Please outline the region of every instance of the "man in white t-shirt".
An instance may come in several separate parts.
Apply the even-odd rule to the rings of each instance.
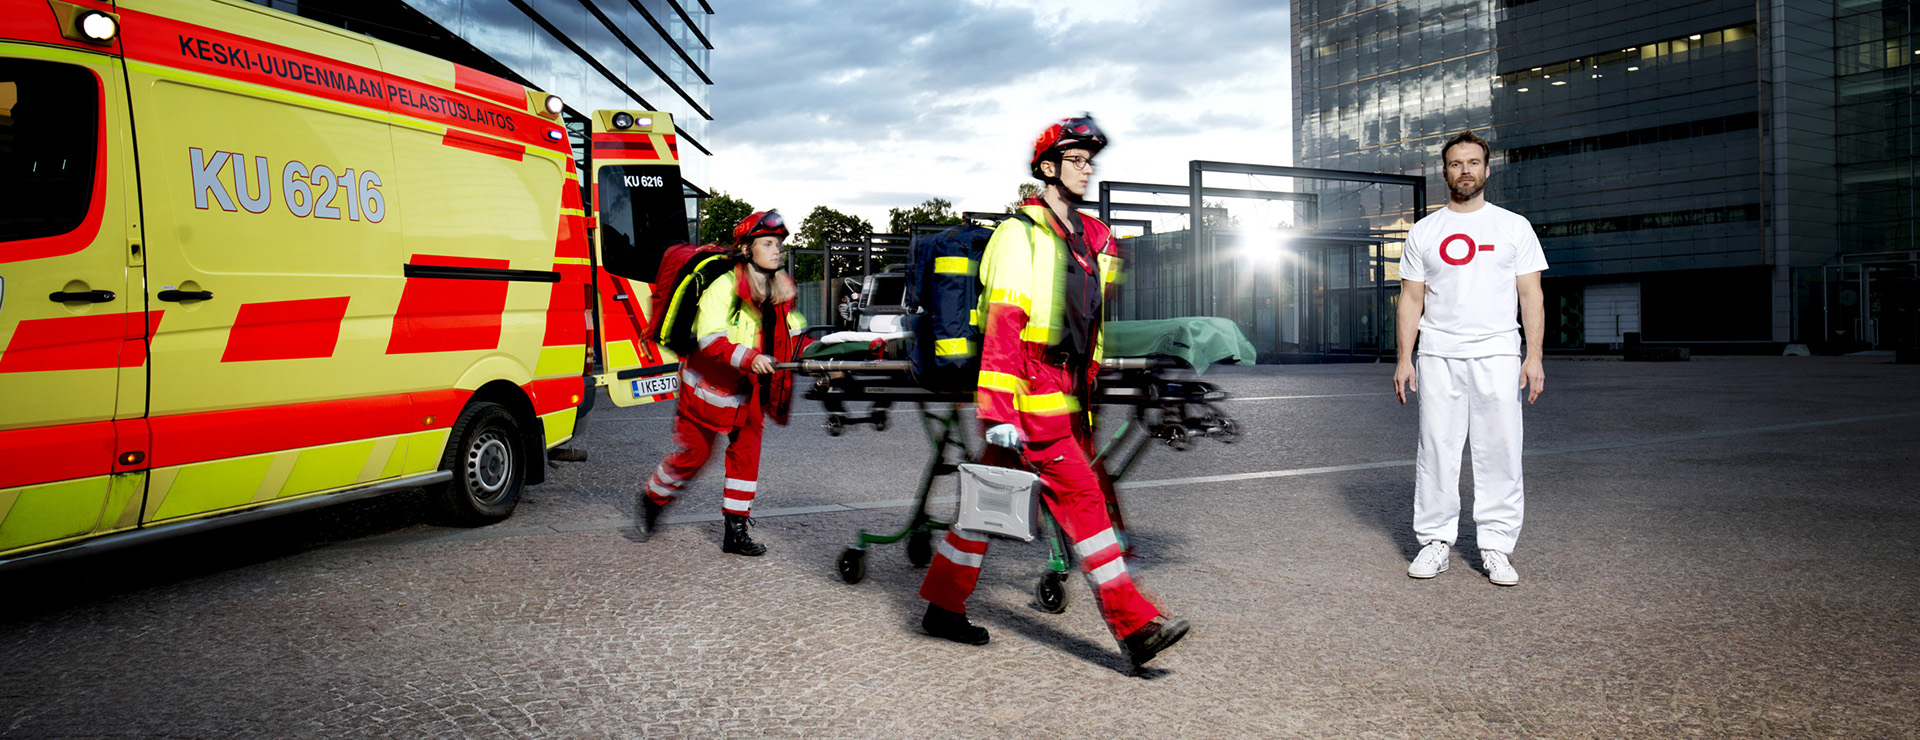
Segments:
[[[1482,563],[1491,582],[1505,587],[1519,583],[1509,557],[1522,527],[1524,501],[1522,475],[1522,390],[1530,403],[1543,391],[1542,337],[1545,323],[1540,274],[1548,265],[1531,225],[1525,218],[1484,200],[1490,147],[1470,130],[1451,137],[1441,150],[1450,197],[1449,206],[1419,220],[1409,233],[1400,263],[1401,288],[1398,313],[1398,363],[1394,377],[1395,393],[1403,405],[1408,391],[1419,392],[1419,434],[1415,471],[1414,532],[1422,548],[1407,570],[1411,578],[1431,578],[1448,569],[1460,517],[1459,470],[1463,444],[1471,440],[1475,498],[1473,513]],[[1524,357],[1519,333],[1525,327]]]

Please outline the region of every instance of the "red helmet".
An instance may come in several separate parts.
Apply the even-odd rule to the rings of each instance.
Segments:
[[[756,237],[777,235],[783,238],[788,237],[790,233],[777,209],[771,209],[752,213],[739,223],[732,231],[733,242],[737,245],[745,245],[751,243]]]
[[[1085,149],[1095,155],[1108,144],[1107,139],[1094,122],[1089,112],[1079,117],[1065,119],[1047,128],[1035,142],[1033,155],[1030,164],[1032,174],[1035,178],[1045,180],[1039,164],[1044,161],[1058,161],[1061,152],[1070,149]]]

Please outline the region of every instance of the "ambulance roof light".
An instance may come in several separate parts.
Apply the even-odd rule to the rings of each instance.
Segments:
[[[633,127],[635,123],[634,117],[630,114],[625,112],[618,112],[613,115],[611,121],[614,128],[620,130],[625,130]]]
[[[118,23],[111,15],[98,11],[89,11],[78,18],[77,24],[81,32],[91,41],[102,44],[110,43],[118,33]]]
[[[557,116],[562,113],[565,105],[563,100],[558,96],[551,95],[546,98],[544,106],[547,113],[551,116]]]
[[[653,119],[649,116],[638,118],[637,125],[641,127],[650,129],[653,125]]]

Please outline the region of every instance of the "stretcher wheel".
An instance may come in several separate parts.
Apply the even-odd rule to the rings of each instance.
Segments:
[[[1222,443],[1232,443],[1236,441],[1240,435],[1240,429],[1236,421],[1232,419],[1222,419],[1219,425],[1217,435]]]
[[[843,551],[838,560],[836,566],[837,573],[842,580],[849,584],[856,584],[865,578],[866,571],[864,550],[850,547]]]
[[[872,423],[876,431],[883,432],[887,430],[889,425],[888,412],[885,408],[875,410],[871,413],[872,419]]]
[[[914,531],[910,536],[906,545],[906,553],[911,564],[916,567],[925,567],[931,562],[932,554],[931,532],[926,530]]]
[[[845,422],[843,418],[837,414],[831,414],[826,417],[825,426],[828,436],[837,437],[843,435]]]
[[[1069,592],[1066,586],[1067,573],[1050,571],[1040,579],[1035,588],[1035,605],[1043,611],[1056,614],[1063,613],[1066,609],[1070,600]]]
[[[1184,451],[1190,449],[1192,445],[1192,439],[1185,427],[1176,424],[1167,426],[1167,444],[1177,451]]]

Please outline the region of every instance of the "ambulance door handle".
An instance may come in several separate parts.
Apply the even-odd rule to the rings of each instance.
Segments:
[[[156,296],[158,300],[172,302],[195,300],[210,300],[214,294],[210,291],[161,290]]]
[[[63,303],[70,302],[105,303],[113,301],[117,296],[114,292],[106,290],[93,290],[81,292],[54,292],[49,295],[50,301]]]

